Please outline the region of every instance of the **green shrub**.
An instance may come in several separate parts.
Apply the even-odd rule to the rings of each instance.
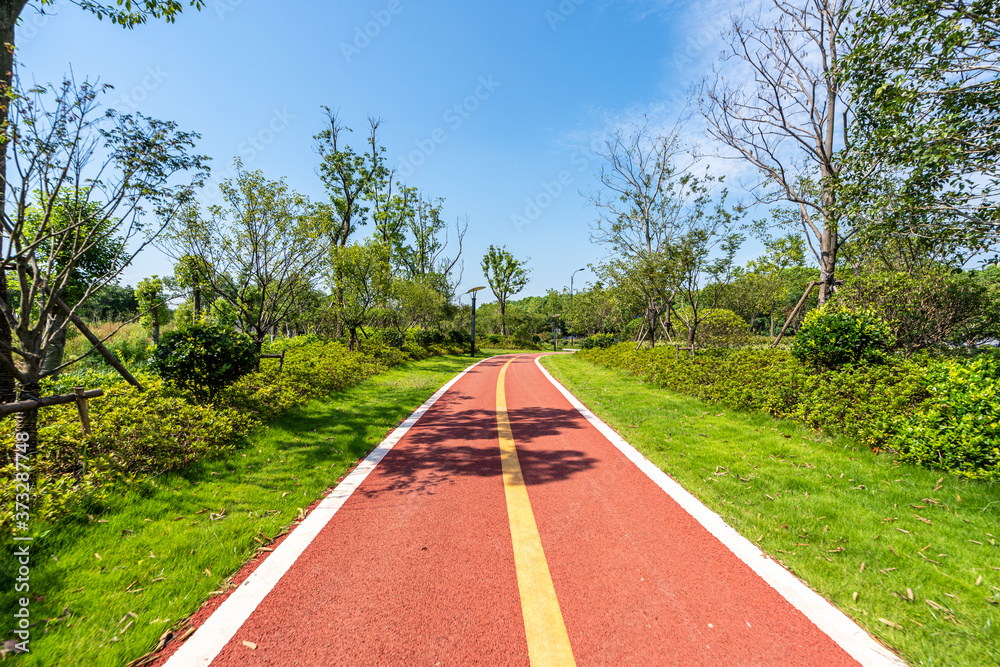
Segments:
[[[750,340],[751,330],[748,324],[731,310],[721,309],[713,309],[708,313],[696,332],[696,346],[704,348],[724,348],[744,345]]]
[[[215,457],[234,451],[239,444],[239,437],[249,432],[256,424],[250,416],[232,408],[192,404],[158,378],[139,374],[146,391],[141,392],[120,380],[104,384],[105,396],[89,401],[92,435],[84,443],[76,410],[72,405],[46,408],[39,411],[39,439],[42,444],[33,462],[33,479],[36,485],[36,517],[46,521],[53,521],[80,513],[85,506],[119,491],[120,485],[169,470],[180,469],[196,460]],[[45,393],[63,393],[76,384],[92,385],[100,377],[93,372],[82,375],[67,375],[44,387]],[[0,528],[9,524],[15,491],[14,487],[0,481]],[[0,426],[4,462],[13,460],[13,420],[2,420]],[[14,480],[13,474],[7,475],[0,471],[3,480]]]
[[[607,348],[615,344],[615,337],[613,334],[605,333],[598,333],[583,339],[580,343],[581,348],[585,350],[597,348],[602,349]]]
[[[433,345],[442,345],[445,341],[445,335],[436,329],[417,329],[413,331],[413,339],[416,344],[422,347],[427,348]]]
[[[1000,363],[994,356],[984,356],[966,363],[948,360],[933,363],[928,370],[930,400],[917,413],[897,415],[893,425],[895,430],[892,445],[898,452],[900,460],[951,471],[970,478],[1000,479]]]
[[[464,330],[453,330],[448,333],[448,340],[452,345],[463,346],[467,346],[471,339],[470,334]]]
[[[164,334],[153,352],[153,367],[160,376],[199,396],[212,396],[219,390],[247,373],[255,367],[257,360],[252,340],[245,334],[211,324],[199,323]]]
[[[854,437],[875,449],[885,447],[895,431],[891,423],[894,414],[914,412],[928,398],[927,379],[920,363],[900,360],[880,366],[848,366],[838,370],[817,370],[795,359],[787,350],[753,349],[701,352],[692,360],[689,355],[677,355],[674,349],[663,347],[635,350],[633,344],[624,343],[604,349],[592,349],[581,353],[588,359],[603,365],[625,369],[655,384],[708,401],[722,403],[734,408],[764,412],[779,418],[791,418],[814,428],[822,428]]]
[[[404,334],[395,329],[389,328],[385,329],[377,329],[371,333],[371,338],[393,348],[400,349],[404,346],[406,339]]]
[[[832,303],[808,313],[795,337],[792,347],[792,353],[797,359],[815,366],[833,369],[843,365],[862,362],[877,363],[885,360],[885,354],[894,346],[890,326],[871,311],[851,311]]]
[[[492,345],[499,345],[503,339],[499,334],[490,333],[485,336],[485,341]]]

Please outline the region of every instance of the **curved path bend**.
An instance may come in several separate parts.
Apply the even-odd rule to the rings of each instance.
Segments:
[[[436,394],[374,450],[207,618],[166,662],[169,667],[203,665],[640,665],[903,665],[852,622],[740,536],[599,421],[543,370],[534,354],[490,358],[468,369]]]

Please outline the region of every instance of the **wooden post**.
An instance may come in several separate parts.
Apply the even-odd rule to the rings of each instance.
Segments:
[[[78,410],[82,428],[83,434],[86,437],[91,435],[91,427],[87,402],[85,395],[85,387],[78,386],[74,388],[75,399]]]
[[[9,403],[0,404],[0,417],[19,412],[33,410],[42,407],[58,405],[75,402],[80,399],[77,394],[72,394],[58,395],[46,397],[42,397],[34,400],[26,400]],[[101,389],[90,390],[84,391],[82,395],[84,399],[96,398],[104,395],[104,391]]]
[[[796,306],[786,320],[786,321],[772,345],[772,349],[774,349],[780,341],[788,327],[797,315],[801,309],[812,290],[818,283],[815,281],[811,281],[807,287],[805,292]]]
[[[282,371],[285,358],[286,351],[282,351],[281,356],[280,354],[279,369],[278,367],[279,375]]]

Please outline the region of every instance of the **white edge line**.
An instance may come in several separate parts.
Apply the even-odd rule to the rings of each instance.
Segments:
[[[465,374],[488,359],[482,359],[459,373],[436,392],[395,429],[328,495],[313,510],[260,565],[209,617],[183,645],[165,662],[165,667],[186,667],[192,665],[208,665],[221,651],[299,557],[381,460],[420,418]]]
[[[906,663],[877,642],[863,629],[823,597],[812,590],[790,572],[770,558],[730,526],[716,513],[710,509],[649,460],[594,414],[548,372],[539,362],[540,356],[534,362],[542,372],[573,406],[619,450],[710,533],[852,657],[866,667],[905,667]]]

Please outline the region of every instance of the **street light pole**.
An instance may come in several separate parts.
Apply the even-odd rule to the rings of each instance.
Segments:
[[[476,353],[475,346],[476,330],[475,326],[476,304],[476,298],[477,292],[485,288],[485,286],[471,288],[467,293],[472,295],[471,335],[471,357],[475,357]]]
[[[571,275],[571,280],[570,311],[570,318],[568,323],[571,331],[571,345],[575,344],[575,331],[572,324],[572,319],[575,315],[575,311],[573,308],[573,299],[574,293],[573,284],[575,273],[585,270],[584,267],[575,271]]]

